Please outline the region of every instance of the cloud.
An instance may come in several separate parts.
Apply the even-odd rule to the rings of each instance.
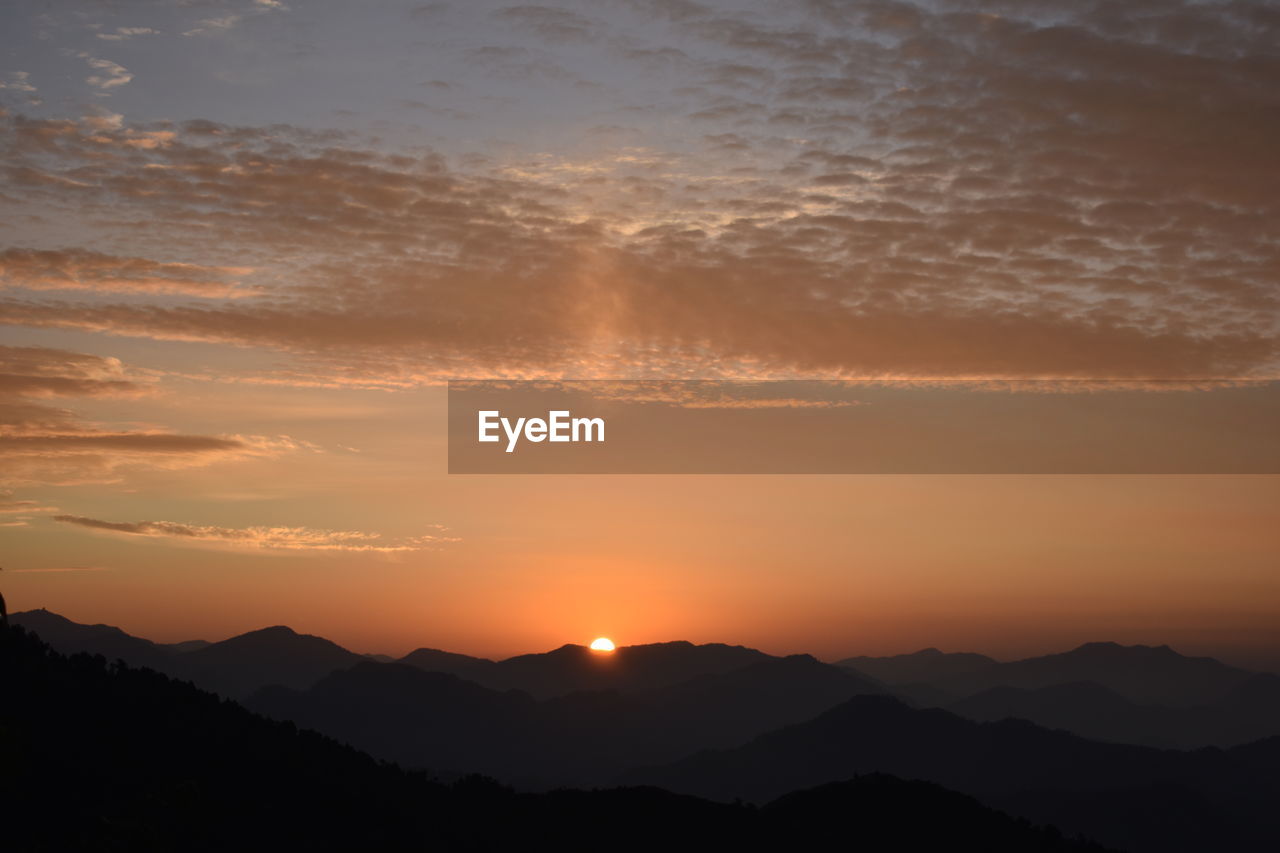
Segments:
[[[115,256],[81,249],[53,250],[11,248],[0,251],[0,284],[32,290],[80,290],[123,293],[169,293],[212,298],[231,298],[248,295],[249,291],[240,288],[236,280],[254,272],[250,267],[210,266],[177,262],[161,262],[145,258]],[[95,116],[98,130],[116,129],[118,116]]]
[[[230,14],[228,15],[200,20],[195,27],[183,32],[182,35],[188,37],[198,35],[217,35],[232,30],[245,16],[238,14]]]
[[[239,459],[272,457],[301,450],[314,450],[313,445],[285,436],[195,435],[91,421],[71,410],[34,401],[55,398],[134,398],[153,391],[151,379],[132,376],[118,359],[47,348],[0,346],[0,483],[8,485],[63,484],[118,481],[129,470],[190,468]]]
[[[43,347],[24,347],[0,345],[0,396],[47,397],[134,397],[146,392],[146,384],[128,376],[122,362],[118,359]]]
[[[88,84],[99,90],[98,94],[102,95],[109,94],[110,90],[126,85],[134,79],[134,75],[121,65],[113,61],[94,57],[83,52],[78,55],[96,72],[85,79]]]
[[[13,573],[65,573],[88,572],[110,571],[110,568],[102,567],[87,566],[83,567],[48,567],[16,569],[9,570]]]
[[[540,5],[520,5],[505,8],[496,13],[500,19],[552,41],[588,41],[597,34],[597,26],[589,19],[573,11]]]
[[[81,123],[88,128],[101,131],[118,130],[123,127],[123,115],[118,113],[112,113],[104,110],[81,118]]]
[[[1280,97],[1268,52],[1278,25],[1257,2],[1213,9],[1170,1],[1122,9],[1093,3],[798,4],[775,16],[729,15],[713,4],[629,2],[665,41],[635,47],[594,19],[590,39],[640,75],[674,69],[662,102],[622,105],[638,119],[632,148],[548,156],[516,146],[506,158],[449,158],[430,151],[391,152],[349,135],[287,127],[240,127],[201,121],[106,127],[12,115],[0,121],[4,192],[30,200],[44,215],[168,241],[199,259],[227,256],[254,268],[289,259],[258,299],[208,304],[171,298],[81,298],[75,293],[0,299],[0,322],[272,349],[294,359],[276,378],[393,388],[450,377],[950,377],[1223,378],[1276,375],[1280,368],[1277,220]],[[494,45],[469,50],[467,61],[506,70],[569,60],[577,49],[549,41],[541,54]],[[658,111],[695,128],[677,146],[644,145],[644,118]],[[522,26],[577,26],[556,4],[504,10],[499,19]]]
[[[289,6],[279,0],[252,0],[252,4],[243,13],[229,13],[225,15],[207,18],[199,20],[194,27],[183,32],[184,37],[198,36],[216,36],[224,34],[235,28],[243,21],[254,16],[276,12],[282,12],[289,11]]]
[[[117,27],[113,32],[107,33],[97,33],[96,38],[107,41],[124,41],[135,37],[147,35],[158,35],[161,31],[147,27]]]
[[[19,514],[24,515],[37,513],[58,512],[57,507],[44,505],[38,501],[19,499],[14,498],[11,491],[0,490],[0,515],[10,515]]]
[[[25,93],[34,93],[38,91],[36,87],[30,82],[30,73],[26,71],[13,71],[5,74],[0,80],[0,90],[6,90]]]
[[[443,528],[437,528],[441,532],[392,541],[384,541],[380,534],[354,531],[328,530],[299,527],[258,527],[236,528],[192,525],[166,521],[113,522],[71,515],[57,515],[54,520],[64,523],[99,531],[149,537],[155,537],[208,546],[291,551],[330,551],[392,553],[426,550],[461,541],[457,537],[443,536]]]

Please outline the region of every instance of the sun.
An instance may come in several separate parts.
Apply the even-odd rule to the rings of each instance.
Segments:
[[[591,642],[589,648],[594,651],[599,652],[613,652],[615,649],[615,645],[611,639],[604,637],[599,637]]]

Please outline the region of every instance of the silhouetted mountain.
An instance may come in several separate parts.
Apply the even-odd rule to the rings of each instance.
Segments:
[[[0,630],[0,676],[6,690],[0,708],[1,800],[6,804],[5,849],[19,851],[128,850],[256,851],[441,850],[494,851],[541,847],[560,850],[738,849],[744,851],[815,848],[850,831],[873,846],[930,849],[947,836],[992,852],[1100,850],[1004,815],[938,787],[876,776],[791,795],[763,809],[713,803],[650,788],[522,794],[475,776],[447,786],[375,761],[352,749],[288,724],[269,722],[231,703],[155,672],[108,665],[102,658],[60,656],[19,628]]]
[[[967,718],[980,721],[995,721],[1012,718],[1027,720],[1047,728],[1065,730],[1091,739],[1141,744],[1160,747],[1175,747],[1183,745],[1171,736],[1169,716],[1174,710],[1160,706],[1140,706],[1108,688],[1090,682],[1080,682],[1030,690],[1005,686],[992,688],[950,704],[947,709]]]
[[[787,657],[767,659],[739,669],[698,677],[679,684],[640,693],[639,697],[660,710],[668,730],[678,727],[690,732],[688,742],[708,746],[739,743],[773,728],[808,719],[854,696],[885,693],[883,686],[864,677],[818,661],[809,655],[795,655]]]
[[[10,622],[36,633],[55,650],[67,654],[82,652],[102,656],[111,661],[121,659],[133,665],[162,669],[170,660],[174,653],[173,649],[128,634],[118,628],[102,624],[88,625],[77,623],[45,609],[38,609],[10,615]]]
[[[191,640],[170,644],[159,644],[167,647],[173,654],[183,654],[189,652],[196,651],[212,644],[208,641],[202,640]]]
[[[285,626],[275,626],[243,634],[182,655],[174,663],[172,671],[175,675],[192,680],[198,685],[232,698],[244,697],[265,686],[307,687],[334,670],[355,666],[366,658],[320,637],[298,634]]]
[[[399,659],[400,662],[431,672],[441,672],[466,677],[470,672],[492,667],[494,663],[491,659],[474,657],[430,648],[419,648]]]
[[[837,666],[850,668],[890,685],[903,685],[921,682],[932,683],[944,678],[972,672],[996,663],[992,658],[977,653],[944,653],[935,648],[928,648],[914,653],[883,657],[852,657],[836,662]]]
[[[1102,686],[1086,682],[1030,690],[999,686],[951,704],[948,709],[971,719],[992,721],[1008,718],[1025,719],[1050,728],[1059,728],[1094,739],[1162,747],[1193,748],[1212,745],[1228,747],[1280,734],[1280,676],[1259,673],[1238,684],[1214,704],[1191,707],[1173,707],[1137,704]]]
[[[1226,665],[1212,658],[1182,656],[1167,646],[1124,646],[1114,643],[1088,643],[1068,652],[991,665],[971,671],[939,677],[930,682],[935,686],[958,696],[967,696],[993,687],[1006,686],[1033,689],[1080,682],[1092,682],[1103,686],[1136,703],[1187,706],[1211,703],[1250,678],[1253,673]]]
[[[1280,816],[1273,807],[1280,797],[1280,765],[1266,763],[1250,752],[1254,748],[1273,760],[1277,751],[1268,741],[1226,752],[1212,748],[1192,753],[1094,742],[1020,721],[977,723],[938,709],[915,710],[890,697],[857,697],[809,722],[777,730],[736,749],[705,752],[673,764],[626,774],[626,780],[719,799],[741,798],[762,802],[789,791],[874,771],[927,780],[967,793],[997,808],[1135,851],[1272,850],[1280,840]]]
[[[706,747],[732,746],[778,726],[803,720],[853,696],[881,690],[877,685],[806,656],[764,660],[733,672],[705,675],[680,685],[641,691],[581,691],[538,702],[522,691],[495,691],[447,674],[424,672],[403,664],[380,665],[369,662],[330,674],[306,691],[266,688],[247,700],[253,710],[327,733],[382,758],[443,773],[475,770],[527,785],[599,783],[640,762],[674,760]]]
[[[669,686],[703,675],[727,672],[772,657],[754,649],[720,644],[695,645],[687,641],[620,647],[611,654],[598,654],[584,646],[569,644],[547,653],[522,655],[497,662],[494,666],[467,672],[469,677],[484,685],[497,689],[520,689],[539,699],[585,690],[636,690]]]
[[[769,659],[736,670],[701,676],[683,683],[660,688],[623,693],[616,691],[577,692],[540,703],[545,742],[555,744],[561,754],[578,753],[579,774],[573,781],[581,783],[602,781],[629,767],[656,761],[673,760],[706,748],[735,746],[781,725],[803,721],[853,696],[883,692],[879,685],[803,655]]]

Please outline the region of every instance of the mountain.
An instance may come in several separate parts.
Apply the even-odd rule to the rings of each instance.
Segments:
[[[1173,733],[1172,709],[1161,706],[1142,706],[1107,688],[1092,682],[1078,682],[1034,689],[1001,686],[989,689],[950,704],[946,709],[969,719],[981,721],[997,721],[1011,718],[1027,720],[1049,729],[1062,729],[1091,739],[1165,747],[1182,746]]]
[[[789,791],[874,772],[930,781],[971,795],[992,806],[1037,822],[1051,823],[1111,845],[1136,851],[1270,850],[1280,843],[1280,815],[1273,807],[1280,795],[1280,766],[1249,757],[1254,748],[1272,759],[1277,749],[1268,741],[1226,752],[1215,749],[1185,752],[1089,741],[1064,732],[1049,731],[1022,721],[978,723],[938,709],[915,710],[889,697],[859,696],[808,722],[776,730],[735,749],[704,752],[672,764],[632,772],[621,778],[632,784],[653,784],[683,793],[728,800],[736,798],[763,802]]]
[[[247,700],[248,707],[275,719],[287,720],[348,742],[375,757],[454,776],[470,771],[511,779],[521,777],[531,765],[527,755],[535,714],[535,702],[526,693],[494,691],[446,673],[426,672],[402,663],[382,664],[366,661],[349,668],[334,670],[304,691],[275,686],[260,690]]]
[[[244,697],[267,685],[304,688],[336,669],[350,667],[364,660],[389,661],[385,656],[355,654],[324,638],[298,634],[284,625],[262,629],[215,643],[193,641],[167,646],[130,636],[116,627],[80,625],[48,611],[38,610],[13,615],[14,622],[28,627],[66,653],[85,652],[154,668],[232,697]],[[598,654],[581,645],[568,645],[546,653],[521,655],[498,662],[434,649],[417,649],[399,660],[422,670],[456,674],[496,690],[519,689],[541,699],[583,690],[639,690],[673,685],[703,675],[722,673],[774,658],[754,649],[720,644],[695,645],[686,641],[622,647],[611,654]]]
[[[300,634],[287,627],[276,626],[247,633],[188,652],[176,659],[171,670],[174,675],[194,681],[197,685],[232,698],[244,697],[265,686],[307,687],[334,670],[351,667],[367,659],[323,638]]]
[[[448,775],[471,769],[525,785],[598,784],[631,766],[651,760],[670,761],[709,747],[734,746],[775,727],[804,720],[853,696],[881,690],[877,685],[806,656],[765,660],[731,672],[702,676],[682,684],[624,693],[616,690],[582,691],[538,701],[522,691],[496,691],[445,673],[427,672],[403,664],[381,665],[369,662],[332,673],[305,691],[269,687],[248,698],[249,707],[261,713],[321,731],[382,758]]]
[[[838,661],[835,665],[852,669],[891,685],[902,685],[918,683],[933,683],[943,678],[970,673],[996,663],[993,658],[974,653],[944,653],[935,648],[928,648],[917,652],[885,657],[853,657]]]
[[[1008,718],[1024,719],[1049,728],[1059,728],[1094,739],[1161,747],[1196,748],[1207,746],[1232,746],[1280,734],[1280,676],[1259,673],[1238,684],[1213,704],[1189,707],[1173,707],[1138,704],[1105,687],[1088,682],[1033,689],[995,687],[949,705],[950,710],[970,719],[992,721]]]
[[[807,720],[855,696],[886,693],[881,685],[864,677],[821,662],[808,655],[794,655],[789,657],[767,659],[727,672],[704,675],[675,685],[639,692],[636,696],[653,709],[657,718],[653,723],[661,726],[669,738],[681,733],[684,749],[736,745],[777,727]]]
[[[1082,848],[1101,851],[1101,846],[1078,839],[1065,839],[1057,829],[1038,829],[1025,820],[1013,821],[1005,814],[981,805],[977,799],[919,780],[908,781],[881,774],[872,774],[784,795],[761,809],[771,832],[764,840],[766,849],[831,850],[852,848],[851,838],[856,838],[856,850],[940,851],[966,847],[977,850],[1028,853]],[[844,819],[836,824],[829,819],[832,813],[844,814]]]
[[[609,654],[596,653],[584,646],[569,644],[547,653],[522,655],[497,662],[494,666],[468,671],[467,676],[486,686],[499,690],[520,689],[539,699],[549,698],[583,690],[636,690],[673,685],[699,676],[727,672],[772,657],[754,649],[720,644],[697,645],[683,641],[621,647]]]
[[[1096,642],[1082,645],[1071,651],[1005,663],[995,663],[969,671],[942,675],[930,681],[933,686],[958,697],[968,696],[990,688],[1003,686],[1034,689],[1074,683],[1091,682],[1107,688],[1136,703],[1176,706],[1190,706],[1211,703],[1250,678],[1254,673],[1226,665],[1212,658],[1183,656],[1166,645],[1153,647],[1142,645],[1128,646],[1107,642]]]
[[[199,686],[229,697],[243,697],[264,686],[275,684],[299,687],[308,686],[335,669],[351,666],[365,658],[322,638],[298,634],[287,627],[279,626],[243,634],[217,643],[195,640],[166,645],[135,637],[115,627],[104,625],[83,625],[41,608],[12,615],[11,622],[35,633],[56,650],[66,654],[83,653],[101,655],[109,661],[122,660],[134,666],[149,668],[195,682]]]
[[[419,648],[400,658],[399,662],[416,667],[425,671],[446,673],[465,677],[467,673],[492,667],[495,663],[489,659],[476,657],[429,648]]]
[[[110,661],[122,659],[133,665],[162,669],[169,663],[174,653],[173,649],[128,634],[118,628],[102,624],[88,625],[76,623],[44,608],[12,614],[9,618],[11,623],[36,633],[56,650],[68,654],[83,652],[102,656]]]
[[[63,657],[19,628],[0,628],[0,676],[6,689],[0,708],[0,753],[6,758],[0,793],[5,806],[6,851],[129,850],[272,851],[302,849],[314,851],[383,850],[501,851],[539,846],[563,850],[734,849],[748,851],[815,848],[852,832],[875,848],[933,849],[956,836],[994,853],[1102,850],[1095,845],[1065,838],[1053,828],[1036,827],[937,786],[874,775],[791,795],[762,809],[715,803],[651,788],[521,793],[476,776],[447,786],[374,759],[321,736],[253,715],[234,703],[152,671],[113,666],[89,656]]]
[[[204,648],[212,644],[208,641],[202,640],[191,640],[170,644],[164,644],[173,654],[182,654]]]

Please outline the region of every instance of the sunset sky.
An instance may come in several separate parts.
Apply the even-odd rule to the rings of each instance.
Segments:
[[[1025,0],[1021,2],[692,2],[688,0],[372,3],[259,0],[8,0],[0,14],[0,585],[12,611],[40,607],[158,640],[215,639],[279,623],[362,651],[402,654],[420,645],[500,657],[608,635],[623,644],[688,638],[835,657],[941,648],[1019,657],[1097,640],[1162,644],[1256,666],[1280,667],[1280,476],[448,476],[445,380],[465,378],[840,378],[1180,380],[1188,395],[1213,382],[1280,379],[1280,14],[1272,2]]]

